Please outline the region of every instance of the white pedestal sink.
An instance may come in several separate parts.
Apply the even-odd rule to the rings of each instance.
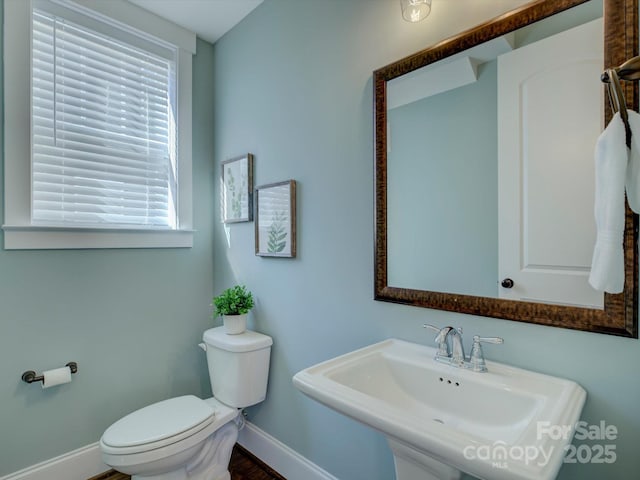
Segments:
[[[308,396],[385,434],[394,456],[397,480],[457,480],[463,471],[485,480],[553,480],[561,467],[566,445],[570,443],[586,397],[585,390],[575,382],[487,361],[488,372],[479,373],[435,362],[436,349],[395,339],[390,339],[338,357],[303,370],[293,377],[293,384]],[[549,426],[564,427],[564,435],[549,435]]]

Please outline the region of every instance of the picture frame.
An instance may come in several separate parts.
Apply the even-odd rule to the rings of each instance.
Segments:
[[[295,258],[297,253],[296,236],[296,180],[288,180],[281,182],[268,184],[257,187],[255,193],[256,200],[255,205],[255,252],[256,256],[273,257],[282,257]]]
[[[222,162],[222,217],[224,223],[228,223],[249,222],[253,220],[253,155],[249,153],[243,156],[233,158]]]

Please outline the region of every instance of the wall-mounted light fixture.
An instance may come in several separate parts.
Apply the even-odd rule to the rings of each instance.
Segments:
[[[431,6],[432,0],[400,0],[403,19],[410,22],[419,22],[428,16],[431,10]]]

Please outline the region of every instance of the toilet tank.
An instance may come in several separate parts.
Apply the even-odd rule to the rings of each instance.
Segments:
[[[203,335],[203,340],[206,346],[206,354],[211,385],[214,398],[231,407],[242,408],[257,404],[265,399],[267,384],[272,340],[269,336],[248,330],[241,334],[231,335],[224,332],[223,326],[206,330]]]

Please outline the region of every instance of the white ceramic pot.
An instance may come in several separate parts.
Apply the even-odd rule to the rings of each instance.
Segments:
[[[243,333],[246,329],[246,324],[247,314],[243,314],[239,315],[223,315],[223,325],[225,333],[232,335],[239,334]]]

